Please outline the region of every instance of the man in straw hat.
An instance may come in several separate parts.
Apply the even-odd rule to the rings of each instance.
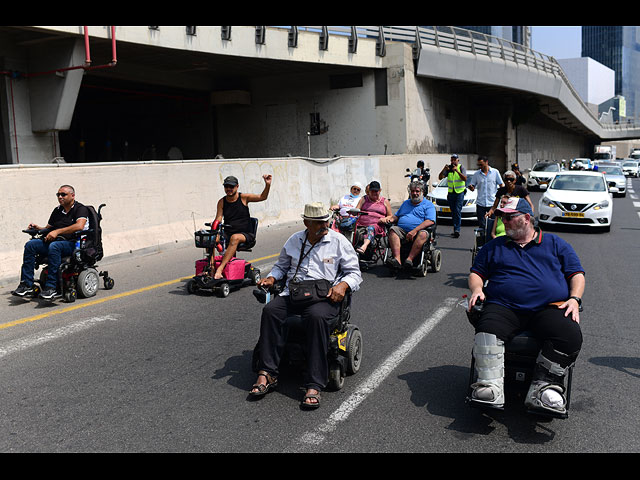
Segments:
[[[357,291],[362,281],[357,255],[351,243],[342,235],[328,228],[331,212],[320,202],[305,205],[302,216],[306,229],[292,235],[286,242],[275,265],[267,277],[258,282],[260,287],[267,289],[279,280],[286,279],[285,287],[278,297],[265,305],[262,313],[259,346],[258,378],[249,395],[260,398],[276,387],[281,351],[285,341],[285,320],[290,313],[301,314],[307,329],[306,339],[307,366],[303,379],[304,396],[300,406],[304,408],[317,408],[320,404],[320,391],[327,385],[329,368],[327,358],[328,344],[330,336],[330,324],[339,311],[340,304],[349,288],[352,292]],[[319,285],[326,281],[326,296],[318,294],[319,299],[308,305],[295,304],[291,294],[291,287],[314,280]],[[318,292],[323,292],[319,287]]]

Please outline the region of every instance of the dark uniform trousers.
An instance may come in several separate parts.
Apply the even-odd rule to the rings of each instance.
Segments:
[[[286,340],[286,331],[285,324],[287,316],[293,314],[301,314],[306,331],[306,339],[305,354],[307,358],[307,368],[304,373],[303,387],[307,389],[312,388],[320,391],[328,384],[328,368],[327,355],[331,330],[335,317],[339,313],[340,303],[335,303],[328,300],[319,302],[306,307],[293,306],[288,295],[276,297],[263,308],[261,323],[259,344],[260,356],[258,363],[259,370],[264,370],[272,375],[277,376],[282,353]]]

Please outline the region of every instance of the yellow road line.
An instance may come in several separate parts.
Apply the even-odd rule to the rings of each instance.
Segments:
[[[41,314],[12,321],[0,324],[0,330],[27,323],[43,319],[49,317],[96,305],[109,301],[134,295],[158,288],[174,284],[192,278],[192,276],[187,276],[144,287],[126,292],[84,302]],[[262,260],[273,258],[280,254],[273,254],[267,256],[261,257],[250,261],[250,263],[255,263]]]

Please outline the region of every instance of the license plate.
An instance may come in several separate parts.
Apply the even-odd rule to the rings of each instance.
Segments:
[[[577,217],[582,218],[584,217],[584,213],[580,212],[564,212],[563,211],[562,216],[569,217]]]
[[[441,210],[439,211],[446,213],[450,213],[451,211],[452,210],[448,207],[441,207]]]

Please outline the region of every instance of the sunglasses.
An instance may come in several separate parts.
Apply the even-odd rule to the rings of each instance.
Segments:
[[[524,215],[524,213],[514,213],[512,214],[502,214],[501,217],[503,221],[510,221],[515,218],[519,216]]]
[[[65,193],[56,193],[56,196],[59,197],[65,197],[69,194]]]
[[[506,176],[505,181],[510,182],[514,182],[515,180],[515,178],[507,177]]]

